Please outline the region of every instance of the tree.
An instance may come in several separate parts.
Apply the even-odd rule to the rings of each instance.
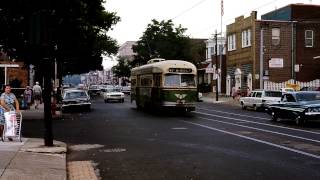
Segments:
[[[191,59],[190,48],[190,38],[184,35],[186,29],[181,27],[181,24],[176,28],[171,20],[165,21],[160,22],[154,19],[153,19],[151,24],[148,25],[143,35],[137,43],[138,44],[133,46],[133,51],[137,53],[133,62],[133,65],[139,65],[146,64],[146,62],[152,58],[156,58],[158,57],[168,59],[172,59],[189,60]]]
[[[101,54],[115,54],[118,49],[117,42],[106,34],[111,27],[117,23],[120,19],[114,12],[106,12],[102,4],[104,0],[62,0],[58,1],[52,0],[11,0],[0,3],[0,43],[2,50],[6,52],[11,57],[25,61],[28,64],[33,64],[38,65],[41,59],[45,58],[56,58],[59,62],[63,63],[63,73],[81,73],[101,68],[102,59]]]
[[[1,50],[5,52],[10,56],[16,59],[25,61],[28,64],[34,64],[42,74],[44,81],[44,93],[43,91],[45,128],[44,138],[46,146],[53,146],[52,121],[51,106],[52,74],[53,59],[57,60],[63,67],[63,73],[78,73],[87,72],[90,70],[101,69],[102,59],[101,55],[116,53],[118,48],[115,41],[106,34],[111,27],[119,21],[119,17],[114,13],[106,12],[102,4],[104,0],[31,0],[12,0],[0,2],[0,40]]]
[[[112,67],[112,72],[117,76],[115,77],[121,78],[123,77],[128,78],[130,77],[131,69],[131,68],[130,64],[129,64],[127,59],[120,57],[118,61],[118,64],[117,65]]]

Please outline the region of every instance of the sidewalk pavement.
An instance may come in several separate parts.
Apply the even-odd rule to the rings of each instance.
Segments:
[[[239,101],[232,98],[233,97],[223,95],[219,95],[218,100],[217,102],[216,99],[215,93],[203,93],[203,95],[201,99],[204,102],[209,103],[220,104],[224,104],[236,106],[240,106],[240,105]]]
[[[43,140],[34,138],[23,138],[23,142],[12,141],[0,142],[0,179],[3,180],[56,180],[67,180],[66,167],[66,144],[58,141],[54,141],[54,147],[47,147],[43,146]]]
[[[67,178],[66,158],[67,146],[64,142],[54,141],[54,147],[44,147],[44,139],[30,138],[22,138],[22,143],[15,139],[12,141],[5,140],[5,142],[0,141],[0,180],[66,180]],[[32,107],[28,110],[22,110],[23,120],[43,119],[43,103],[38,110]],[[53,117],[58,119],[60,115]]]

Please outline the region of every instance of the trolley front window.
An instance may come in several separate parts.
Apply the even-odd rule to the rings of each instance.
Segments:
[[[193,74],[166,74],[165,77],[164,85],[167,87],[184,87],[195,86],[195,79]]]

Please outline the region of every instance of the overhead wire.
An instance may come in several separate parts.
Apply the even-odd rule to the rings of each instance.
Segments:
[[[189,8],[183,11],[177,15],[173,18],[170,20],[173,20],[183,15],[189,11],[193,9],[206,1],[208,0],[202,0],[200,1]]]
[[[205,28],[200,31],[194,34],[199,34],[210,29],[218,28],[220,25],[221,24],[215,24],[217,25],[206,27],[208,28]],[[253,9],[254,10],[257,10],[267,6],[271,4],[276,2],[277,1],[279,0],[274,0],[272,1],[271,1],[262,5],[258,7]],[[230,18],[230,19],[225,20],[224,19],[223,24],[225,24],[230,21],[233,20],[234,20],[234,18]],[[246,10],[245,13],[243,13],[241,14],[246,14],[251,12],[252,10]]]

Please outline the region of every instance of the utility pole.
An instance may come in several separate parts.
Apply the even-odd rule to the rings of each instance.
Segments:
[[[263,48],[263,33],[264,31],[262,27],[261,26],[260,33],[260,76],[259,74],[260,78],[259,76],[260,80],[260,89],[263,89],[263,53],[264,55]]]
[[[217,46],[218,48],[217,41],[217,37],[218,33],[217,35],[217,29],[215,32],[215,54],[216,64],[215,68],[216,80],[216,101],[218,101],[218,75],[217,77],[218,73],[217,75],[218,71],[218,50]]]

